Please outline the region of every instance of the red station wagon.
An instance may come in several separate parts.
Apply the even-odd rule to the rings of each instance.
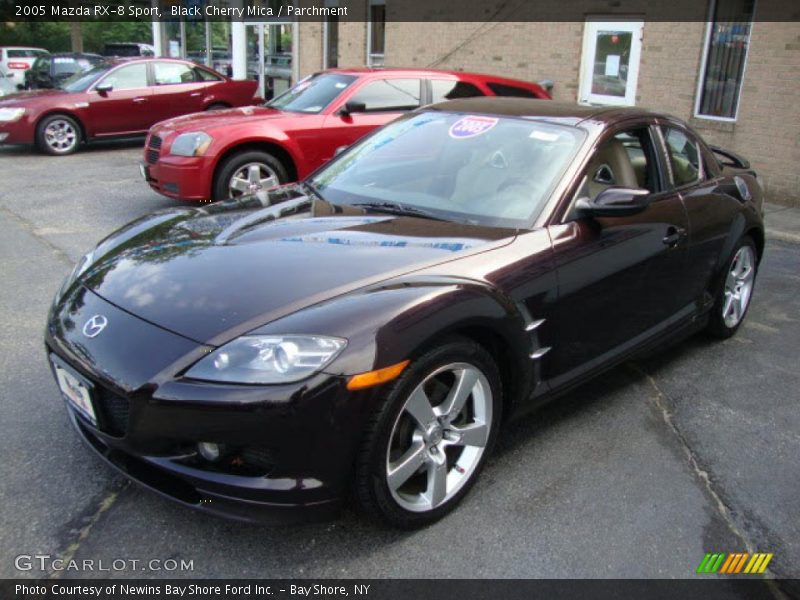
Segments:
[[[548,93],[538,84],[480,74],[426,70],[360,68],[327,70],[306,78],[267,105],[186,116],[158,123],[150,131],[145,146],[142,175],[154,190],[171,198],[196,201],[219,200],[251,193],[302,178],[334,156],[338,148],[346,146],[404,113],[424,105],[452,99],[479,96],[512,96],[549,99]]]
[[[99,63],[92,69],[75,75],[61,83],[57,89],[26,92],[4,96],[0,102],[0,143],[35,144],[42,150],[53,155],[67,155],[77,150],[82,141],[120,136],[143,135],[155,122],[193,112],[242,106],[252,103],[257,85],[255,81],[234,81],[206,67],[182,60],[159,58],[155,59],[109,59]]]

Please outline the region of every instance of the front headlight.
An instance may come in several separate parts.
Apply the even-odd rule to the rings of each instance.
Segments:
[[[171,146],[170,153],[174,155],[185,156],[190,157],[203,155],[208,148],[213,138],[205,132],[190,132],[178,136],[173,142]]]
[[[0,108],[0,122],[13,122],[19,120],[25,113],[25,108]]]
[[[255,335],[240,337],[216,350],[196,363],[185,375],[190,378],[221,382],[259,384],[275,384],[290,383],[302,380],[319,371],[331,362],[346,346],[347,341],[341,338],[305,335],[286,335],[280,336]]]

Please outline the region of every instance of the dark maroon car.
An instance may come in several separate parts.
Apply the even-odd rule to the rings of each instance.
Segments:
[[[328,513],[353,491],[361,507],[397,526],[412,528],[437,520],[454,507],[474,483],[509,415],[534,408],[639,352],[702,330],[721,339],[734,335],[746,316],[764,246],[761,187],[746,162],[722,153],[724,163],[683,121],[637,109],[581,107],[519,99],[480,98],[436,104],[398,119],[348,148],[301,183],[202,207],[181,207],[144,217],[105,239],[80,262],[53,303],[45,342],[72,424],[91,448],[125,475],[189,507],[243,519]]]
[[[65,155],[76,151],[82,142],[96,139],[144,134],[156,122],[177,116],[207,110],[244,106],[252,103],[257,84],[253,81],[234,81],[208,68],[187,61],[161,58],[147,59],[109,59],[62,82],[57,89],[32,91],[4,96],[0,101],[0,143],[15,144],[35,144],[42,150],[53,155]]]

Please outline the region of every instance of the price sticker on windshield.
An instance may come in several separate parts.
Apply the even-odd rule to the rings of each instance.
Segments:
[[[498,118],[479,116],[468,116],[460,119],[451,126],[449,132],[450,137],[457,139],[464,139],[479,136],[491,130],[498,122]]]

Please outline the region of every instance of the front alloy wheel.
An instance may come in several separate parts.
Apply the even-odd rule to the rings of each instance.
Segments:
[[[234,173],[229,182],[228,187],[229,197],[234,198],[244,195],[253,194],[263,189],[267,189],[278,186],[280,183],[277,173],[266,164],[253,162],[245,164]]]
[[[81,137],[80,129],[75,120],[64,115],[56,115],[44,119],[39,125],[37,129],[37,143],[42,150],[53,155],[65,155],[74,152],[78,147],[80,143]]]
[[[458,339],[422,356],[392,386],[383,405],[368,430],[357,472],[357,495],[363,507],[395,525],[404,528],[418,527],[434,521],[450,511],[465,494],[474,482],[492,446],[501,412],[499,375],[492,359],[482,347],[470,341]]]
[[[454,363],[439,368],[423,380],[409,396],[393,427],[387,452],[386,477],[390,492],[399,505],[412,512],[422,512],[436,509],[454,496],[469,479],[479,463],[485,449],[492,420],[492,392],[486,377],[475,367],[466,363]]]

